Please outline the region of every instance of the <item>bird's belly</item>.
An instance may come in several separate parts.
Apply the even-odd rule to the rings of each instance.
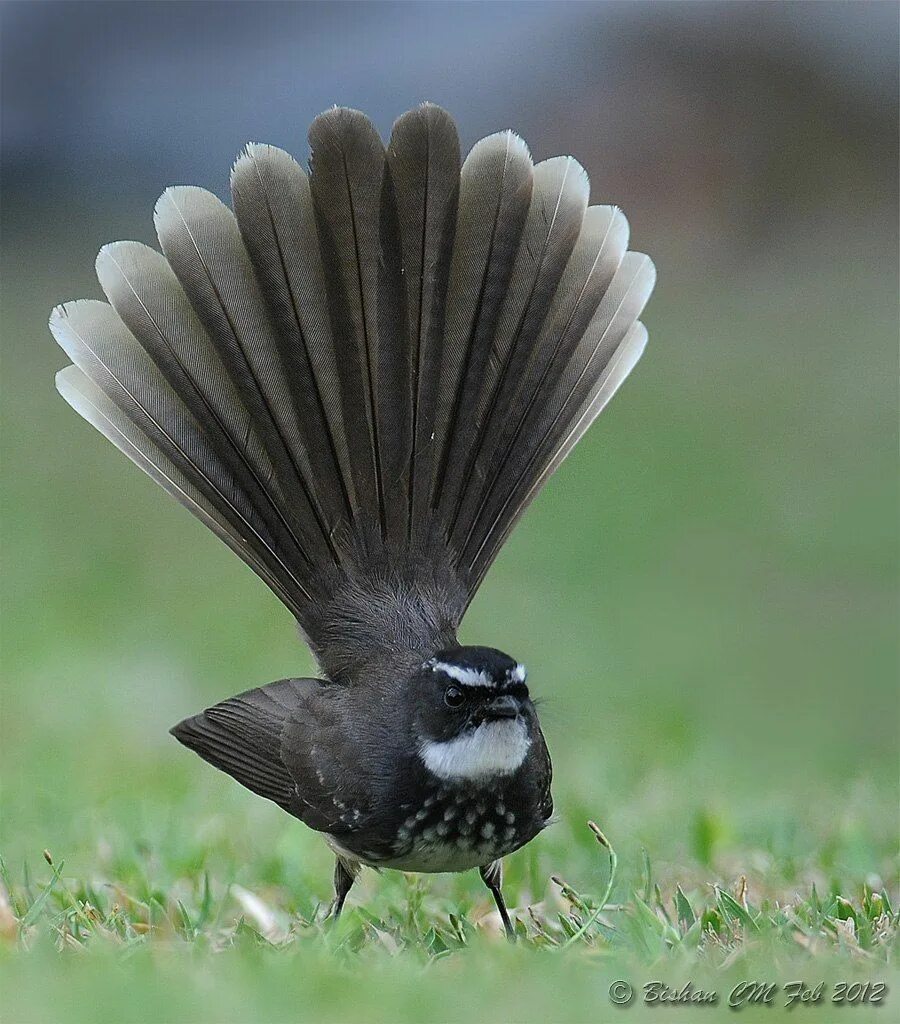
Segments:
[[[465,847],[454,843],[434,842],[422,842],[413,845],[405,854],[387,861],[381,861],[376,866],[404,871],[427,873],[460,872],[479,867],[496,859],[504,853],[491,852],[473,847]]]
[[[514,851],[527,842],[541,829],[543,823],[536,825],[534,814],[520,804],[516,804],[489,790],[453,789],[441,787],[429,795],[417,810],[408,809],[409,813],[392,831],[389,840],[369,845],[343,837],[339,848],[333,837],[327,837],[335,852],[369,866],[426,873],[459,872],[486,865]]]
[[[413,839],[408,848],[388,861],[382,861],[380,866],[400,870],[428,873],[459,872],[486,865],[513,852],[534,836],[532,831],[527,832],[508,826],[504,829],[489,830],[489,822],[485,822],[482,830],[477,834],[462,835],[457,833],[444,836],[420,836]]]

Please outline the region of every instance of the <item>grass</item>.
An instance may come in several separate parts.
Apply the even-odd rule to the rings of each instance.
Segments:
[[[842,887],[836,874],[825,884],[765,876],[765,886],[757,895],[744,875],[730,885],[709,883],[710,869],[657,873],[646,852],[618,878],[616,852],[595,824],[583,828],[589,841],[554,843],[551,857],[596,890],[580,890],[560,876],[543,877],[544,856],[525,853],[512,858],[508,889],[515,906],[517,943],[509,949],[484,895],[464,880],[456,880],[452,895],[418,876],[371,876],[339,922],[326,921],[321,878],[309,888],[279,874],[280,864],[269,865],[270,879],[252,891],[229,879],[243,874],[234,861],[227,872],[206,870],[190,862],[201,851],[184,846],[146,850],[108,850],[90,880],[73,878],[47,853],[41,875],[13,883],[3,868],[9,898],[0,908],[6,963],[22,972],[26,984],[7,989],[5,1020],[54,1020],[53,1007],[76,994],[94,1006],[92,1020],[339,1020],[362,1013],[365,1020],[415,1019],[606,1020],[612,983],[627,979],[644,999],[643,985],[658,980],[677,993],[687,981],[725,1001],[742,983],[773,982],[772,1006],[785,1008],[795,983],[826,984],[825,1003],[835,999],[837,982],[870,984],[870,998],[886,1001],[897,972],[890,958],[899,920],[888,893],[865,884]],[[470,983],[483,992],[488,970],[516,978],[514,989],[481,1009],[457,990]],[[258,1017],[234,998],[250,985]],[[140,1007],[127,996],[134,984],[143,994]],[[766,1010],[765,1004],[746,1003],[745,1014]],[[94,1005],[92,993],[103,992],[102,1006]],[[783,894],[769,895],[777,880]]]
[[[0,797],[0,1017],[5,1024],[299,1021],[592,1021],[660,1019],[667,1009],[642,1005],[643,985],[658,979],[676,990],[687,981],[719,994],[718,1010],[671,1009],[681,1020],[714,1020],[740,982],[777,982],[772,1002],[743,1007],[742,1020],[773,1019],[795,981],[826,985],[814,1019],[888,1020],[900,992],[895,957],[897,923],[895,290],[892,255],[877,276],[878,228],[845,234],[841,267],[809,264],[814,242],[775,252],[751,271],[700,266],[694,279],[662,251],[660,288],[650,310],[651,347],[635,378],[530,512],[473,605],[462,638],[497,645],[527,663],[554,760],[558,823],[507,862],[505,884],[520,940],[508,946],[478,874],[426,877],[364,872],[337,927],[322,919],[330,894],[331,857],[319,837],[193,758],[166,735],[172,722],[245,687],[314,669],[283,611],[244,568],[70,414],[52,393],[52,373],[62,362],[45,331],[47,310],[60,299],[98,293],[90,277],[91,250],[147,221],[130,210],[85,211],[84,226],[37,208],[30,231],[8,234],[4,289],[3,781]],[[881,1007],[832,1003],[839,982],[893,985]],[[610,1003],[609,986],[625,979],[639,992],[627,1010]],[[80,239],[78,252],[45,242],[47,230]]]

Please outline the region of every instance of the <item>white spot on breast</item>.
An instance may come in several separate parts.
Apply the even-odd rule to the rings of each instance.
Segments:
[[[484,781],[514,772],[523,762],[531,744],[526,722],[521,718],[484,722],[476,728],[447,741],[422,740],[419,751],[422,761],[433,774],[443,779],[462,779]]]

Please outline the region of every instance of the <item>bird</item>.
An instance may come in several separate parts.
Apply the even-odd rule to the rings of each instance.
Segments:
[[[462,158],[457,124],[445,110],[428,102],[399,116],[386,143],[363,112],[334,106],[311,122],[307,166],[276,146],[249,143],[231,168],[231,208],[208,190],[186,186],[166,188],[153,211],[160,250],[130,240],[105,245],[95,268],[106,300],[75,300],[54,308],[49,329],[71,362],[55,379],[68,404],[213,532],[262,579],[292,614],[320,669],[317,678],[287,678],[229,697],[172,727],[173,737],[216,768],[321,834],[335,856],[333,914],[337,919],[361,867],[433,873],[478,870],[510,938],[515,930],[501,891],[503,859],[535,838],[552,820],[551,761],[522,663],[495,648],[459,644],[460,621],[494,560],[523,513],[631,372],[648,343],[640,316],[656,281],[651,258],[629,250],[629,222],[616,206],[591,204],[588,175],[570,155],[534,162],[526,143],[511,129],[484,137]]]

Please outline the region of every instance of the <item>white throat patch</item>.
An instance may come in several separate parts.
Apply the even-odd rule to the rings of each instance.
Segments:
[[[522,764],[530,746],[527,723],[521,718],[482,722],[477,728],[447,741],[423,740],[420,746],[420,755],[427,768],[435,775],[444,780],[486,780],[494,776],[510,774]]]

